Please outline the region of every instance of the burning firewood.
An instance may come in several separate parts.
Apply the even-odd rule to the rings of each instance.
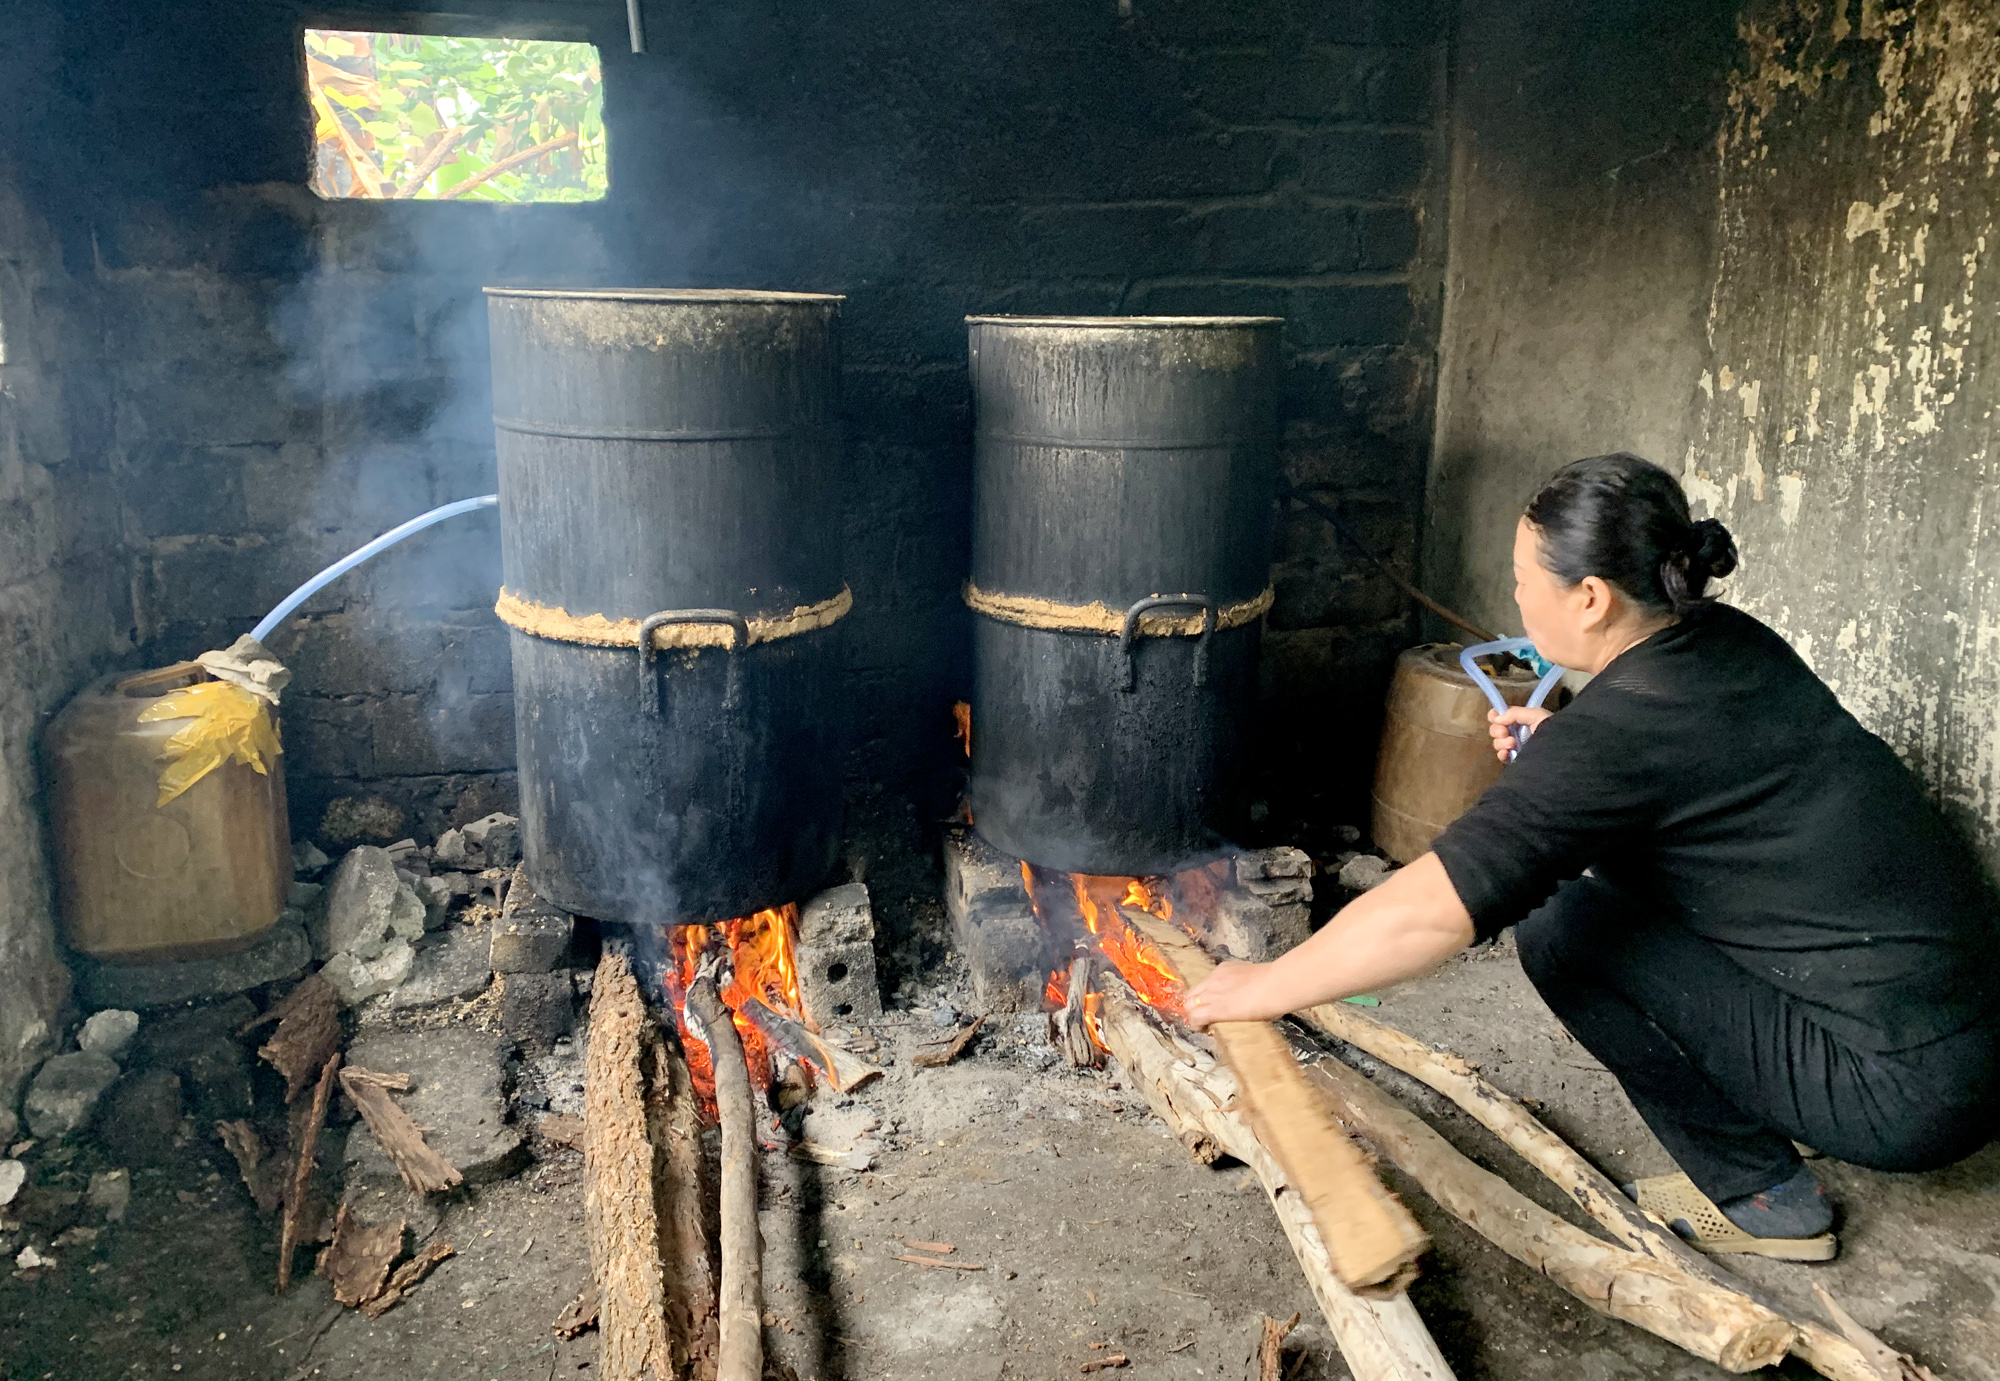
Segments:
[[[772,1047],[820,1071],[838,1093],[850,1092],[882,1074],[880,1067],[851,1053],[813,1033],[802,1024],[776,1011],[753,996],[744,1001],[737,1013],[758,1031]]]
[[[1461,1154],[1427,1124],[1343,1063],[1326,1059],[1307,1068],[1307,1076],[1331,1098],[1340,1118],[1365,1136],[1444,1207],[1509,1254],[1561,1286],[1598,1312],[1635,1324],[1734,1374],[1754,1370],[1782,1361],[1796,1334],[1793,1324],[1739,1293],[1687,1277],[1674,1267],[1604,1241],[1558,1218]]]
[[[1342,1281],[1351,1289],[1401,1290],[1415,1274],[1415,1261],[1427,1247],[1427,1239],[1407,1210],[1383,1187],[1361,1152],[1332,1120],[1322,1099],[1308,1086],[1288,1043],[1274,1024],[1263,1022],[1220,1022],[1210,1032],[1237,1077],[1247,1111],[1259,1137],[1283,1167],[1288,1180],[1307,1203]],[[1180,928],[1144,912],[1119,909],[1118,915],[1156,949],[1183,984],[1191,986],[1213,971],[1213,962]]]
[[[1102,1066],[1103,1056],[1089,1029],[1087,1012],[1092,966],[1088,955],[1079,955],[1071,961],[1063,1007],[1051,1017],[1055,1027],[1057,1045],[1073,1068],[1097,1068]]]
[[[289,1286],[293,1255],[298,1243],[308,1188],[316,1161],[317,1143],[326,1118],[337,1073],[341,1064],[341,1054],[337,1050],[325,1059],[306,1120],[301,1127],[292,1177],[286,1193],[282,1219],[276,1291],[282,1295]]]
[[[341,1086],[355,1106],[372,1135],[391,1160],[409,1190],[418,1193],[440,1192],[458,1185],[464,1180],[460,1171],[426,1142],[421,1129],[388,1095],[391,1088],[408,1089],[408,1074],[384,1074],[351,1065],[340,1073]]]
[[[1240,1084],[1227,1068],[1153,1018],[1116,974],[1100,974],[1095,981],[1103,996],[1098,1017],[1102,1036],[1137,1089],[1183,1142],[1203,1145],[1241,1160],[1258,1175],[1355,1381],[1450,1381],[1451,1371],[1405,1293],[1386,1299],[1365,1298],[1350,1291],[1335,1272],[1312,1213],[1273,1154],[1261,1142],[1237,1106]]]
[[[1488,1082],[1463,1058],[1429,1045],[1344,1006],[1327,1005],[1296,1014],[1311,1025],[1362,1050],[1450,1098],[1544,1174],[1626,1248],[1658,1261],[1693,1281],[1737,1293],[1789,1321],[1798,1331],[1790,1352],[1833,1381],[1880,1381],[1880,1372],[1860,1343],[1813,1320],[1791,1317],[1788,1310],[1752,1286],[1730,1275],[1641,1211],[1600,1172],[1512,1097]],[[1899,1354],[1899,1366],[1920,1370],[1915,1362]]]
[[[761,1381],[763,1371],[762,1330],[761,1242],[757,1206],[757,1158],[754,1099],[748,1069],[729,1009],[722,1003],[711,968],[705,965],[687,992],[686,1015],[694,1033],[708,1048],[714,1075],[722,1160],[720,1194],[721,1266],[717,1381]]]

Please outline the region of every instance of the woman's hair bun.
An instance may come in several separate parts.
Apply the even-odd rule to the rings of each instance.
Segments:
[[[1732,573],[1738,564],[1738,551],[1732,535],[1724,524],[1714,518],[1703,518],[1692,523],[1691,532],[1695,540],[1694,550],[1690,553],[1692,563],[1700,567],[1709,578],[1723,578]]]

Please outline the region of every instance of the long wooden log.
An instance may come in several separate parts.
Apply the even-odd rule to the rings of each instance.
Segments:
[[[679,1375],[713,1377],[719,1343],[717,1309],[716,1187],[700,1142],[705,1118],[686,1063],[678,1050],[670,1049],[659,1025],[648,1026],[644,1051],[649,1132],[654,1149],[655,1202],[660,1228],[669,1338]]]
[[[600,1376],[604,1381],[663,1381],[675,1375],[666,1328],[659,1224],[654,1188],[654,1148],[649,1138],[641,1055],[648,1015],[626,957],[607,945],[593,982],[585,1079],[585,1212],[593,1269],[600,1300]]]
[[[1212,1161],[1224,1152],[1247,1164],[1258,1177],[1355,1381],[1451,1381],[1452,1373],[1406,1293],[1389,1299],[1365,1298],[1352,1292],[1338,1277],[1309,1206],[1238,1108],[1239,1080],[1206,1052],[1177,1038],[1145,1014],[1115,973],[1096,978],[1102,997],[1098,1017],[1101,1032],[1125,1072],[1160,1117],[1200,1160]]]
[[[761,1251],[757,1204],[757,1156],[753,1095],[743,1049],[730,1013],[718,995],[713,979],[704,974],[688,987],[686,1006],[694,1034],[708,1046],[714,1073],[716,1105],[721,1134],[720,1213],[721,1255],[717,1381],[763,1381]]]
[[[1846,1336],[1813,1320],[1799,1319],[1766,1294],[1715,1265],[1621,1193],[1611,1180],[1535,1117],[1521,1102],[1489,1082],[1467,1061],[1340,1004],[1324,1004],[1295,1014],[1308,1024],[1363,1051],[1443,1094],[1540,1171],[1624,1246],[1677,1269],[1687,1277],[1739,1292],[1774,1312],[1788,1316],[1799,1332],[1790,1351],[1831,1381],[1881,1381],[1881,1374],[1864,1351]]]
[[[1331,1099],[1338,1116],[1420,1184],[1441,1205],[1502,1249],[1599,1312],[1635,1325],[1735,1374],[1780,1362],[1797,1335],[1793,1324],[1739,1292],[1691,1278],[1669,1264],[1602,1240],[1537,1205],[1498,1176],[1474,1164],[1420,1118],[1344,1064],[1328,1058],[1305,1068],[1306,1077]]]
[[[1217,1022],[1209,1031],[1236,1076],[1253,1126],[1307,1204],[1342,1282],[1351,1289],[1401,1290],[1415,1276],[1415,1263],[1429,1243],[1407,1210],[1379,1181],[1363,1154],[1334,1123],[1323,1101],[1306,1083],[1289,1044],[1274,1024],[1265,1022]],[[1119,908],[1118,915],[1154,947],[1183,983],[1191,986],[1211,973],[1215,963],[1179,927],[1140,911]]]

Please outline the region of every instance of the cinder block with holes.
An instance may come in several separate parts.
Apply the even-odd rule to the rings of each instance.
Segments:
[[[809,900],[801,910],[797,961],[801,1002],[806,1015],[818,1024],[851,1023],[882,1015],[873,944],[872,908],[866,887],[858,882],[836,887]]]

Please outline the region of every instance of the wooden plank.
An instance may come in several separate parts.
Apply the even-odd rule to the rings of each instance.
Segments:
[[[1400,1292],[1415,1275],[1417,1258],[1428,1248],[1427,1238],[1404,1206],[1380,1182],[1363,1153],[1335,1123],[1323,1099],[1307,1082],[1287,1041],[1274,1024],[1265,1022],[1218,1022],[1208,1030],[1237,1078],[1246,1111],[1257,1135],[1283,1168],[1287,1180],[1305,1200],[1340,1278],[1349,1289]],[[1140,911],[1119,908],[1118,914],[1156,949],[1184,984],[1191,987],[1212,973],[1215,963],[1179,927]]]
[[[1101,1032],[1128,1077],[1183,1144],[1205,1149],[1209,1160],[1224,1152],[1246,1163],[1258,1177],[1355,1381],[1451,1381],[1453,1374],[1406,1293],[1386,1299],[1362,1297],[1349,1289],[1337,1275],[1312,1213],[1280,1165],[1237,1108],[1239,1085],[1234,1075],[1203,1050],[1179,1038],[1145,1014],[1117,975],[1106,973],[1095,980],[1103,996],[1098,1015]]]

